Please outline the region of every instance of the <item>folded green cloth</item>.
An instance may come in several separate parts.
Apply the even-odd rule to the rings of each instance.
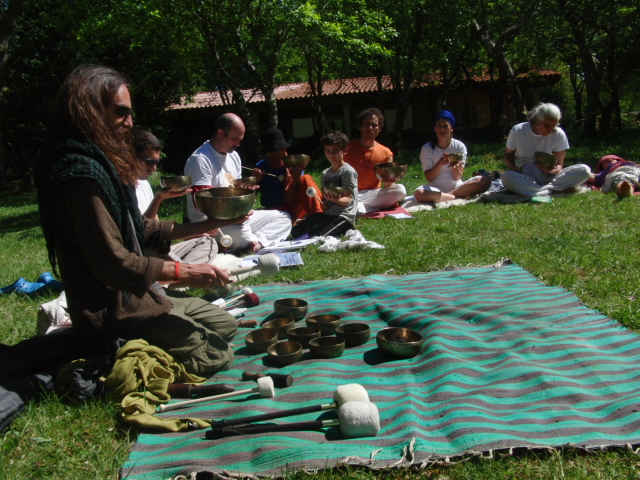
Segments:
[[[167,390],[172,383],[182,383],[203,384],[206,379],[187,372],[184,366],[160,348],[150,345],[146,341],[139,339],[130,341],[117,351],[116,360],[111,373],[103,381],[111,399],[120,402],[123,410],[122,416],[125,421],[141,427],[174,432],[197,428],[205,428],[211,425],[211,421],[195,418],[166,418],[153,416],[157,406],[170,400]]]

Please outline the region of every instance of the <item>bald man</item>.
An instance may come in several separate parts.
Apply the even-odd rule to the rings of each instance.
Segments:
[[[236,150],[244,138],[245,127],[240,117],[230,112],[219,117],[216,121],[212,138],[206,142],[190,156],[185,165],[184,174],[192,177],[192,188],[195,192],[204,188],[233,186],[233,180],[242,177],[241,159]],[[233,241],[232,250],[254,252],[284,240],[289,236],[292,226],[290,217],[287,213],[275,210],[258,210],[253,213],[248,221],[241,225],[228,226],[223,229],[223,233],[230,236]],[[193,200],[193,195],[188,195],[187,200],[187,212],[191,222],[197,222],[208,218],[197,209]]]

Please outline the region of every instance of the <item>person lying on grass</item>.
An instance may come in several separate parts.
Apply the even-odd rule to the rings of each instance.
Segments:
[[[633,162],[624,160],[620,157],[613,155],[606,155],[601,158],[598,163],[595,170],[588,179],[588,183],[601,187],[601,190],[606,193],[613,192],[620,197],[627,197],[633,195],[634,190],[640,190],[640,166]]]
[[[307,233],[310,237],[329,235],[337,237],[345,233],[350,229],[354,229],[358,202],[358,177],[356,171],[344,161],[344,156],[347,151],[348,139],[344,133],[337,131],[331,131],[321,138],[321,143],[325,155],[331,166],[322,172],[322,195],[317,192],[308,192],[322,198],[324,212],[314,214],[301,221],[293,227],[291,235],[295,239]]]
[[[130,131],[133,126],[132,103],[127,80],[122,74],[104,66],[83,64],[71,72],[60,88],[48,132],[48,150],[37,167],[38,205],[49,258],[55,273],[59,265],[66,294],[70,318],[80,343],[88,355],[101,352],[116,339],[143,339],[167,352],[194,374],[208,375],[229,367],[235,357],[228,343],[237,333],[237,320],[227,312],[201,299],[167,292],[157,282],[171,281],[197,288],[209,288],[229,282],[228,273],[210,264],[188,265],[144,256],[144,248],[151,247],[167,252],[172,240],[206,232],[224,225],[242,223],[248,220],[248,216],[226,221],[209,220],[199,223],[179,225],[172,221],[160,222],[144,218],[139,211],[135,194],[135,186],[140,175],[141,162],[135,158]]]
[[[466,181],[462,181],[467,154],[466,146],[460,141],[453,138],[453,133],[456,122],[455,118],[451,112],[444,110],[435,115],[434,121],[435,138],[423,146],[420,155],[420,159],[425,177],[429,183],[419,187],[414,191],[414,198],[419,202],[443,202],[478,194],[485,192],[491,187],[492,178],[482,175],[473,177]]]

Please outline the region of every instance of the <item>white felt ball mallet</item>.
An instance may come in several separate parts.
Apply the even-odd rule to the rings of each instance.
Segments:
[[[342,407],[348,403],[356,401],[365,402],[369,402],[369,397],[365,388],[358,384],[349,384],[339,386],[334,393],[332,403],[317,405],[286,410],[236,419],[226,420],[212,420],[212,430],[219,430],[236,425],[245,425],[262,421],[308,413],[319,412]]]
[[[214,237],[219,244],[226,248],[230,247],[233,243],[233,242],[232,238],[228,235],[224,235],[222,231],[218,229],[218,231]]]
[[[339,426],[342,434],[345,438],[353,438],[372,437],[376,436],[380,429],[380,420],[378,408],[373,402],[354,401],[346,404],[338,409],[338,419],[321,420],[283,424],[247,425],[220,430],[211,430],[206,433],[206,438],[218,438],[223,436],[290,431],[312,430],[335,426]]]
[[[313,187],[308,187],[306,191],[307,196],[312,198],[315,197],[317,198],[317,192],[315,188]]]
[[[262,398],[272,398],[275,396],[275,392],[273,380],[269,377],[263,377],[258,379],[256,387],[249,389],[240,390],[224,394],[213,396],[194,399],[171,404],[165,404],[158,406],[157,411],[159,412],[163,412],[186,407],[195,404],[219,400],[225,399],[237,396],[255,393],[259,393]]]
[[[253,266],[230,269],[229,275],[236,275],[249,272],[256,270],[259,270],[262,275],[269,276],[277,274],[279,272],[280,266],[279,258],[273,253],[269,253],[259,257],[257,265]]]

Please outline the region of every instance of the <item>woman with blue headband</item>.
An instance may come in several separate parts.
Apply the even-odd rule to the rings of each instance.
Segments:
[[[483,193],[491,187],[491,178],[484,176],[476,176],[466,181],[462,181],[467,152],[465,145],[460,141],[453,138],[453,133],[456,122],[455,118],[451,112],[443,110],[434,117],[434,130],[437,138],[425,144],[422,148],[420,158],[425,177],[429,184],[417,188],[414,193],[415,199],[419,202],[443,202],[453,200],[457,198]]]

